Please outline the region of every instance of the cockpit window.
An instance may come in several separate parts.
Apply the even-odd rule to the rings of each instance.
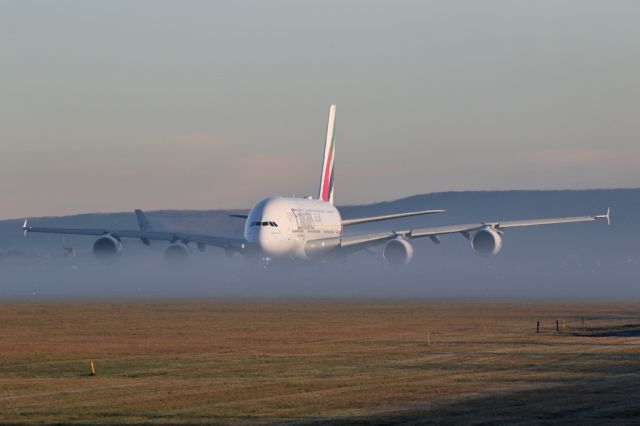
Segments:
[[[255,221],[257,222],[253,222],[249,225],[252,227],[269,226],[274,227],[278,227],[277,223],[272,221],[267,221],[263,222]]]

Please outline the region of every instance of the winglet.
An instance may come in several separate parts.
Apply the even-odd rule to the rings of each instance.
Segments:
[[[28,219],[25,219],[22,227],[23,233],[26,238],[27,233],[29,229],[28,224]]]
[[[593,217],[596,219],[605,219],[607,223],[607,225],[611,225],[610,216],[610,209],[608,206],[606,213],[601,215],[597,215]]]

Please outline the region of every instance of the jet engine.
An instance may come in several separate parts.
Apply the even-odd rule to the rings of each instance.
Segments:
[[[186,265],[188,259],[192,252],[190,248],[184,243],[180,242],[176,242],[169,245],[165,251],[164,257],[166,265],[173,267],[182,267]]]
[[[98,260],[105,261],[110,260],[121,254],[122,250],[122,245],[120,241],[116,238],[110,235],[109,235],[98,238],[95,242],[92,249],[93,253]]]
[[[502,245],[502,241],[501,232],[491,227],[486,227],[476,232],[471,239],[471,246],[475,253],[479,254],[481,256],[487,257],[495,255],[501,251]]]
[[[403,264],[406,265],[413,259],[413,246],[404,238],[398,237],[389,241],[384,245],[383,252],[383,258],[392,264],[397,265]]]

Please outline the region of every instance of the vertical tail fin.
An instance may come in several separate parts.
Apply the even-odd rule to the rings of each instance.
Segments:
[[[329,115],[324,155],[318,199],[328,202],[333,204],[333,197],[334,193],[333,189],[335,145],[335,119],[336,105],[331,105]]]

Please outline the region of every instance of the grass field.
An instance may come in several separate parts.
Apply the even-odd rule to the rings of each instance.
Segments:
[[[640,324],[640,304],[588,304],[460,303],[259,301],[251,302],[20,303],[0,305],[0,424],[30,423],[150,423],[165,424],[322,422],[407,423],[541,422],[618,423],[640,419],[640,339],[629,325]],[[90,377],[88,362],[94,361],[98,375]],[[565,324],[564,332],[556,333],[556,319]],[[536,334],[536,321],[542,321],[542,333]]]

